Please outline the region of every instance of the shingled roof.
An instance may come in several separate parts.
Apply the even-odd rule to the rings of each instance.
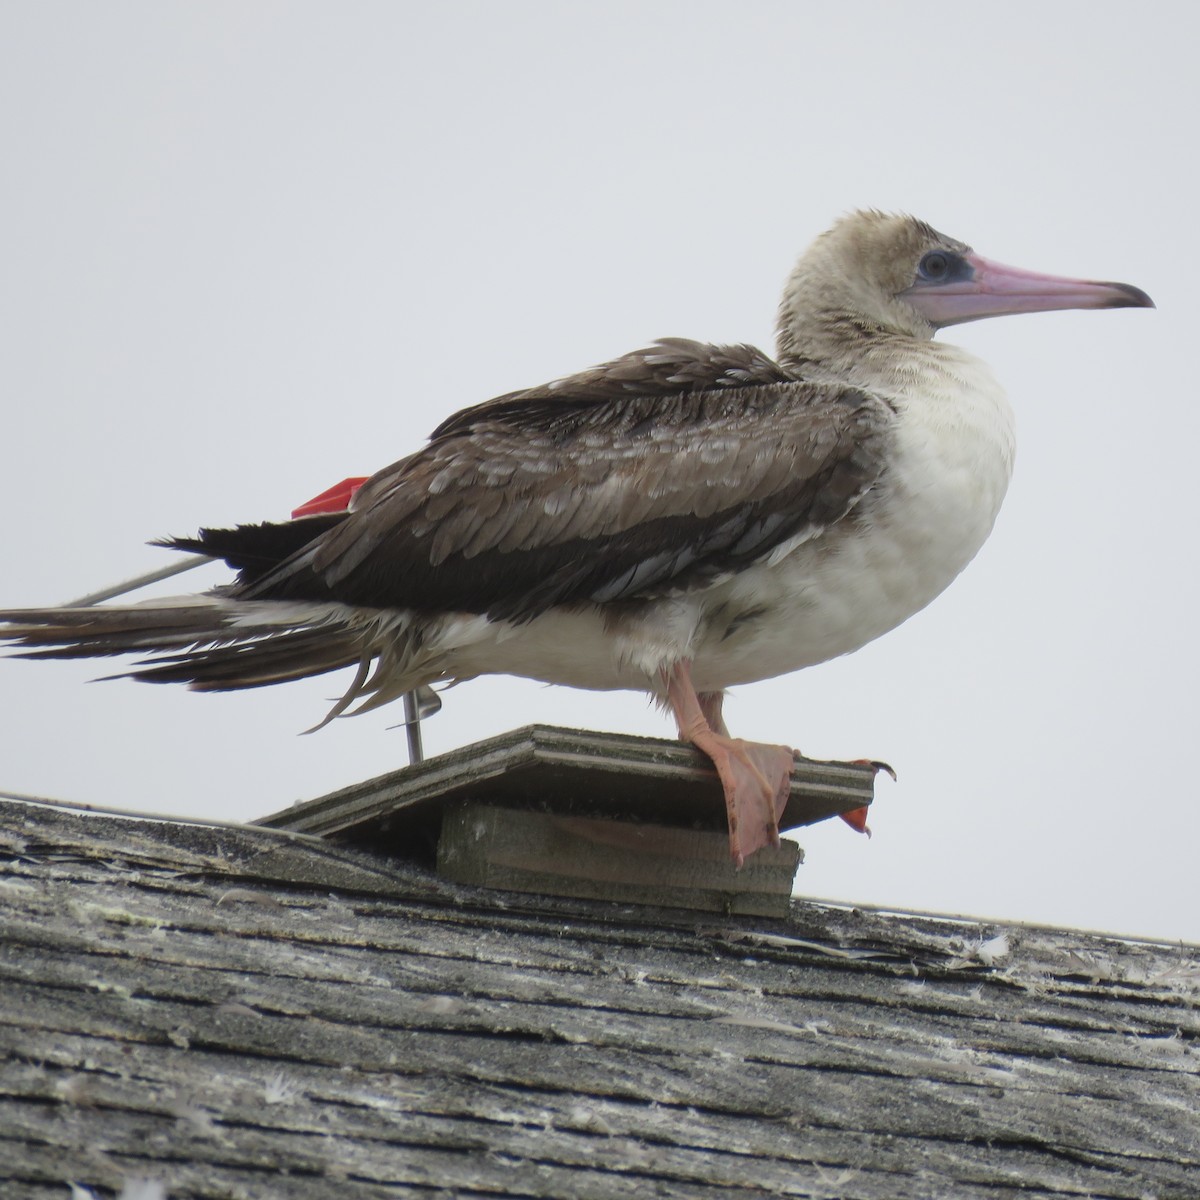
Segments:
[[[1200,1192],[1199,976],[1195,949],[1059,931],[870,912],[797,902],[786,919],[729,916],[512,893],[449,884],[426,869],[295,833],[108,815],[34,803],[0,802],[0,1197],[23,1200],[112,1195],[131,1179],[157,1178],[174,1200],[430,1197],[911,1197],[1196,1197]]]

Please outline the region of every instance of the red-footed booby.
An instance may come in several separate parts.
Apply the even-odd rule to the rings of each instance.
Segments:
[[[1077,308],[1153,307],[1147,294],[1130,285],[1041,275],[1000,266],[914,218],[863,211],[845,217],[813,244],[790,275],[780,308],[776,358],[749,347],[667,339],[576,375],[467,408],[442,422],[422,449],[370,477],[344,512],[201,533],[164,544],[226,559],[237,581],[200,596],[142,605],[3,611],[4,637],[31,658],[149,653],[128,675],[210,691],[256,687],[355,666],[356,674],[328,717],[371,710],[419,687],[506,673],[579,688],[646,690],[673,713],[681,737],[712,759],[724,787],[734,861],[778,840],[777,822],[788,793],[793,750],[731,738],[721,714],[725,688],[787,673],[856,650],[923,608],[958,576],[989,535],[1008,486],[1014,451],[1013,413],[987,366],[960,349],[932,340],[940,328],[989,316]]]

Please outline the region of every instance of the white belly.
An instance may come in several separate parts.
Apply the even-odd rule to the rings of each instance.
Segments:
[[[803,545],[775,567],[761,566],[737,578],[734,592],[770,605],[766,613],[725,637],[718,629],[697,646],[693,676],[699,689],[706,690],[781,674],[852,652],[894,628],[927,605],[949,585],[978,552],[991,531],[1007,487],[1012,459],[998,454],[990,461],[948,468],[942,459],[934,470],[927,456],[907,449],[896,457],[885,494],[867,496],[855,526]]]
[[[764,561],[709,589],[658,601],[633,618],[615,620],[598,609],[553,611],[521,626],[462,617],[458,634],[445,637],[447,674],[461,678],[487,673],[506,673],[591,689],[628,688],[658,690],[658,669],[690,657],[697,689],[708,691],[780,675],[851,652],[903,622],[942,592],[976,554],[992,529],[1010,478],[1014,446],[1011,410],[987,370],[959,351],[959,377],[939,393],[925,385],[918,399],[896,395],[899,412],[889,470],[850,518],[803,543],[777,562]],[[961,379],[970,368],[970,387]]]

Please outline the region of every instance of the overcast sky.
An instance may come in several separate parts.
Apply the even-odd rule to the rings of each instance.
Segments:
[[[791,744],[816,757],[886,758],[900,778],[879,783],[870,842],[835,821],[802,833],[804,895],[1200,941],[1197,877],[1196,382],[1197,15],[1190,6],[1106,4],[548,3],[9,3],[0,6],[0,405],[0,499],[6,516],[0,604],[56,603],[164,563],[145,540],[206,525],[275,518],[347,475],[366,474],[413,450],[442,418],[462,406],[570,372],[669,334],[770,346],[778,291],[797,253],[844,210],[867,206],[912,211],[992,258],[1037,270],[1127,281],[1149,290],[1159,309],[1015,316],[946,333],[988,360],[1008,388],[1018,417],[1018,470],[992,539],[964,575],[928,609],[854,657],[736,690],[725,710],[735,734]],[[0,790],[202,817],[246,820],[404,764],[398,705],[300,738],[344,685],[330,679],[224,697],[92,679],[97,665],[0,662]],[[433,753],[533,721],[666,736],[672,727],[636,693],[584,694],[498,677],[457,688],[424,732]],[[191,590],[224,577],[209,567],[182,579]]]

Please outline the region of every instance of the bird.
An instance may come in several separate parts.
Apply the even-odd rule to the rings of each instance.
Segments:
[[[371,711],[412,691],[500,673],[584,689],[645,691],[673,716],[679,736],[709,759],[723,785],[733,863],[777,843],[795,751],[732,737],[722,716],[726,689],[789,673],[855,651],[930,604],[972,560],[991,532],[1009,483],[1015,449],[1013,410],[984,362],[934,336],[949,325],[995,316],[1065,309],[1154,307],[1149,295],[1133,285],[1044,275],[1001,265],[910,215],[864,210],[846,214],[811,244],[787,279],[778,313],[775,356],[749,346],[667,338],[574,375],[467,407],[442,421],[423,447],[367,478],[344,509],[166,539],[157,544],[223,559],[237,575],[203,595],[126,605],[0,611],[0,635],[21,658],[143,655],[124,675],[208,692],[252,688],[353,667],[350,684],[324,719]]]

